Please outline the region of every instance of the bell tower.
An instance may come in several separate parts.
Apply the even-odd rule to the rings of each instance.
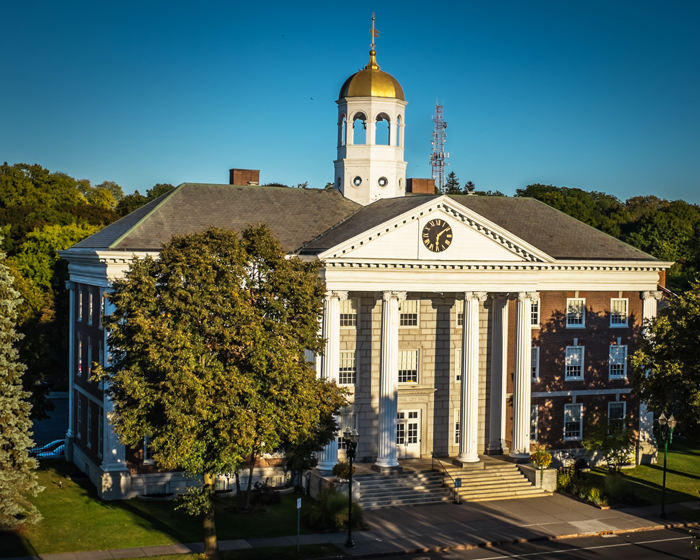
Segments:
[[[368,63],[363,69],[349,77],[341,88],[338,101],[338,137],[337,158],[334,162],[335,172],[335,185],[345,197],[363,205],[368,205],[380,199],[404,196],[406,191],[406,163],[404,159],[404,134],[406,101],[402,87],[394,77],[381,70],[376,60],[375,39],[380,35],[374,24],[375,18],[373,13],[371,30],[372,40]]]

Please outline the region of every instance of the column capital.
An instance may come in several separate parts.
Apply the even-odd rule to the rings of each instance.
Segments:
[[[65,281],[65,286],[67,290],[71,291],[75,290],[75,283],[69,280]]]
[[[326,292],[325,297],[327,299],[332,299],[334,298],[340,300],[338,301],[343,301],[348,299],[348,291],[340,291],[332,290]]]
[[[384,291],[380,293],[382,297],[381,297],[384,301],[388,301],[392,299],[396,299],[400,302],[405,301],[407,296],[407,292],[403,291]]]
[[[489,292],[484,292],[464,291],[464,300],[477,300],[481,302],[485,301]]]
[[[641,294],[641,299],[645,300],[654,298],[655,300],[660,301],[663,295],[664,294],[660,291],[642,291]]]
[[[506,299],[510,299],[511,295],[509,292],[488,292],[488,299],[493,300],[501,299],[505,298]]]
[[[539,301],[540,295],[538,292],[518,292],[517,297],[518,301],[522,301],[529,300],[534,303],[536,303]]]

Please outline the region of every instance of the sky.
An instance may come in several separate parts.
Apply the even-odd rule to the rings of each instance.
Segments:
[[[35,164],[94,182],[115,181],[127,192],[145,191],[157,183],[227,183],[229,167],[260,169],[262,181],[321,188],[333,178],[333,161],[336,157],[337,95],[344,80],[367,63],[372,13],[376,14],[378,64],[400,81],[406,95],[405,142],[407,177],[430,177],[432,119],[437,101],[444,105],[450,166],[462,183],[472,180],[479,190],[499,190],[509,195],[533,182],[610,193],[623,200],[640,194],[700,202],[700,1],[685,1],[483,1],[324,2],[104,1],[4,0],[0,41],[0,161]]]

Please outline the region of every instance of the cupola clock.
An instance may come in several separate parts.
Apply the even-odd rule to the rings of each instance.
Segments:
[[[432,252],[441,252],[446,250],[452,242],[453,234],[451,226],[446,221],[439,219],[435,219],[428,222],[424,227],[422,231],[422,239],[425,246]]]

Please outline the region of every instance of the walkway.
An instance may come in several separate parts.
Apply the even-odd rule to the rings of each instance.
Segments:
[[[699,501],[667,505],[668,519],[663,522],[658,518],[659,506],[636,508],[602,510],[555,493],[549,497],[476,503],[445,504],[366,511],[365,516],[372,530],[352,533],[357,546],[353,549],[344,549],[346,533],[301,535],[300,544],[334,543],[355,557],[381,553],[395,553],[445,549],[461,549],[522,540],[553,539],[603,533],[627,532],[677,526],[684,524],[674,513],[699,508]],[[203,551],[203,544],[197,543],[102,551],[50,554],[39,557],[23,557],[23,560],[106,560]],[[297,544],[297,536],[223,541],[219,543],[222,550],[292,546]]]

